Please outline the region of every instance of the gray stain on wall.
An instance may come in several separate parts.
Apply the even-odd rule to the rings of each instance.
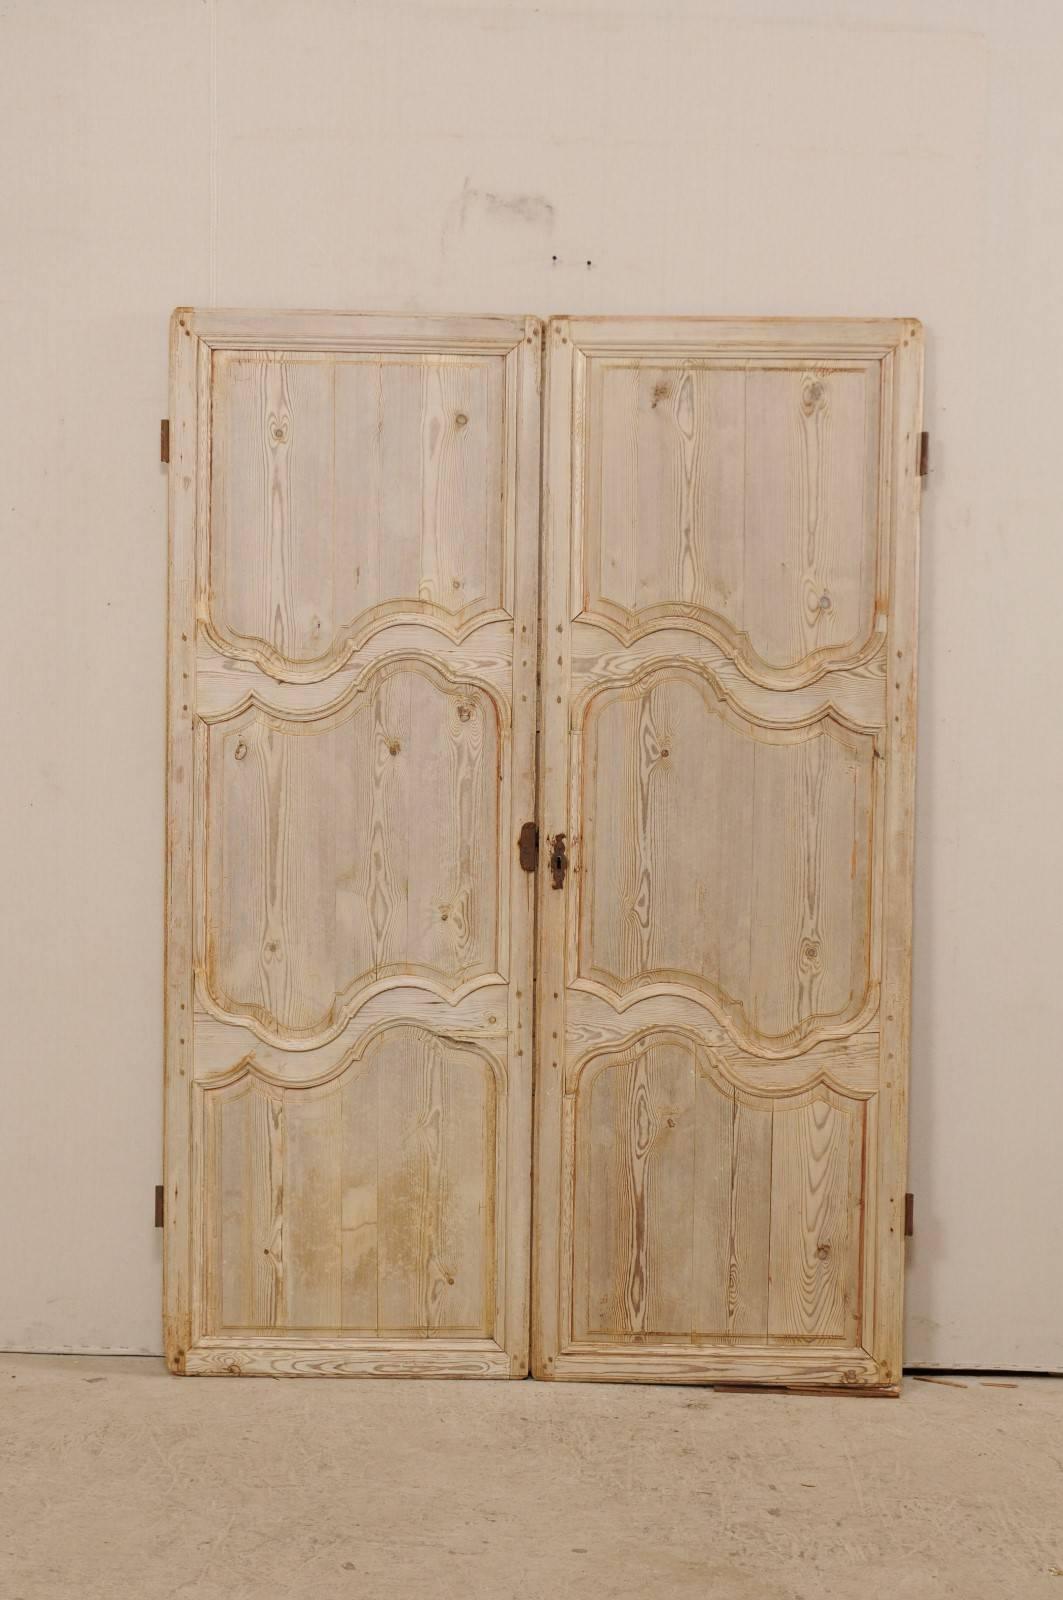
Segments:
[[[524,225],[549,232],[553,229],[556,214],[554,205],[544,195],[532,193],[506,193],[474,187],[467,176],[459,194],[448,210],[441,237],[442,250],[444,255],[453,236],[480,222],[496,225]]]

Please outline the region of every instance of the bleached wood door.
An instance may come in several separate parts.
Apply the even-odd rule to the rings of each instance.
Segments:
[[[188,1373],[357,1373],[510,1376],[527,1372],[533,883],[517,861],[518,830],[534,809],[540,330],[535,320],[176,312],[172,323],[165,1343],[171,1368]]]
[[[899,1382],[907,1080],[921,329],[911,321],[560,320],[548,325],[540,824],[568,855],[540,879],[533,1372],[542,1377],[893,1387]]]

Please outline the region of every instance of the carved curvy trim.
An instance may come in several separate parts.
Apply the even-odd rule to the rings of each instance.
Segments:
[[[617,649],[602,654],[583,634],[573,647],[572,672],[581,683],[592,677],[599,683],[626,679],[639,659],[677,661],[696,671],[710,670],[729,695],[732,703],[742,715],[771,722],[784,697],[778,686],[768,689],[739,674],[730,659],[714,649],[704,654],[687,654],[694,642],[687,638],[686,650],[679,630],[665,629],[625,650]],[[788,715],[778,726],[793,726],[827,711],[855,730],[877,735],[884,725],[888,665],[885,635],[881,635],[878,647],[867,662],[840,675],[832,674],[812,685],[785,687],[785,699]]]
[[[622,677],[588,686],[572,705],[572,816],[582,824],[586,812],[583,788],[584,747],[592,706],[617,698],[635,699],[659,682],[686,679],[707,699],[711,696],[719,715],[741,734],[756,739],[758,728],[770,735],[769,743],[803,743],[817,737],[830,736],[855,753],[867,752],[870,790],[867,967],[865,989],[841,1013],[815,1013],[780,1035],[763,1035],[749,1025],[745,1003],[708,980],[686,973],[688,979],[621,979],[610,973],[593,978],[580,970],[582,951],[580,933],[586,881],[585,840],[579,836],[578,889],[570,899],[569,949],[574,951],[576,967],[568,986],[595,995],[619,1014],[647,998],[675,995],[704,1006],[740,1047],[753,1054],[769,1060],[808,1050],[822,1041],[842,1038],[867,1026],[879,1007],[879,986],[874,977],[877,880],[874,868],[880,785],[879,734],[859,726],[831,704],[799,720],[778,722],[758,717],[743,709],[706,663],[686,658],[648,658]]]
[[[837,1077],[826,1064],[822,1064],[798,1086],[786,1089],[765,1085],[752,1085],[738,1076],[728,1061],[692,1029],[681,1025],[647,1025],[610,1044],[600,1044],[585,1052],[566,1069],[564,1093],[571,1097],[578,1094],[582,1077],[592,1063],[601,1059],[602,1067],[620,1064],[638,1054],[648,1042],[688,1044],[692,1049],[698,1069],[723,1093],[734,1091],[755,1108],[769,1110],[779,1102],[797,1106],[812,1097],[817,1090],[826,1089],[848,1101],[868,1101],[878,1093],[877,1089],[857,1089]]]
[[[602,628],[627,647],[664,626],[682,628],[700,635],[719,649],[750,682],[772,690],[808,687],[830,672],[856,669],[870,661],[881,647],[888,621],[883,613],[876,611],[868,637],[854,649],[853,643],[817,649],[790,666],[772,667],[755,649],[747,632],[735,629],[719,614],[693,604],[665,602],[635,612],[601,598],[599,605],[615,605],[614,613],[585,607],[572,620]]]
[[[343,1076],[359,1063],[367,1063],[370,1051],[387,1034],[397,1029],[413,1030],[448,1048],[452,1048],[481,1058],[491,1069],[497,1094],[505,1096],[508,1077],[504,1062],[480,1041],[440,1033],[411,1018],[396,1017],[384,1020],[370,1029],[360,1041],[328,1067],[313,1077],[294,1081],[271,1071],[257,1061],[253,1051],[247,1053],[230,1067],[197,1082],[196,1088],[205,1093],[230,1088],[249,1077],[268,1088],[280,1090],[298,1090],[319,1088]]]
[[[742,1003],[729,996],[720,996],[714,991],[673,982],[642,982],[637,989],[620,992],[580,975],[569,984],[568,988],[592,994],[607,1003],[618,1015],[647,999],[675,996],[702,1006],[726,1031],[733,1041],[749,1054],[765,1060],[781,1060],[796,1054],[805,1054],[820,1043],[845,1038],[866,1028],[874,1018],[879,1008],[879,983],[871,980],[857,1010],[844,1013],[836,1017],[816,1015],[807,1025],[802,1024],[781,1035],[768,1039],[743,1026],[736,1014],[745,1012]]]
[[[345,1002],[340,1013],[330,1026],[310,1035],[271,1031],[257,1018],[243,1012],[227,1010],[211,992],[202,965],[195,968],[196,1002],[203,1010],[220,1022],[245,1027],[264,1043],[291,1052],[308,1052],[326,1045],[339,1036],[362,1007],[378,994],[408,988],[430,993],[450,1005],[456,1005],[479,989],[495,985],[505,987],[508,980],[498,972],[479,975],[452,989],[425,976],[400,974],[381,978],[361,990],[355,990]]]
[[[320,706],[286,709],[275,706],[255,689],[250,690],[238,701],[220,712],[197,712],[195,721],[210,725],[233,721],[252,709],[281,723],[312,723],[338,716],[360,695],[368,691],[376,677],[392,676],[392,670],[405,666],[436,682],[443,692],[472,688],[486,696],[494,706],[500,736],[508,735],[510,727],[510,712],[507,700],[490,681],[476,673],[453,671],[444,658],[437,658],[424,651],[405,649],[386,653],[367,663],[361,673],[334,699]]]
[[[507,770],[502,751],[510,731],[509,706],[493,684],[476,674],[452,671],[446,663],[418,651],[402,650],[375,658],[338,697],[322,706],[281,711],[253,689],[225,711],[197,714],[202,745],[196,756],[201,765],[200,789],[205,798],[209,788],[210,763],[208,733],[211,726],[235,722],[253,712],[281,729],[293,725],[313,726],[314,731],[328,731],[328,724],[340,725],[359,697],[369,692],[377,682],[404,670],[418,673],[446,694],[471,690],[483,695],[494,710],[497,728],[499,767],[495,775],[499,798],[495,845],[498,905],[494,942],[494,970],[480,973],[452,986],[428,969],[386,971],[366,984],[362,974],[335,995],[326,1019],[307,1031],[272,1028],[254,1013],[228,1003],[212,989],[205,959],[211,898],[209,865],[211,842],[209,810],[204,812],[200,870],[202,886],[200,954],[195,963],[196,1001],[217,1020],[246,1026],[261,1042],[288,1050],[307,1051],[326,1045],[342,1033],[358,1010],[378,993],[406,987],[426,990],[453,1006],[481,987],[506,984],[507,978],[499,971],[507,928],[508,857],[502,842],[507,823],[505,799],[506,782],[498,777]]]
[[[877,754],[879,727],[861,723],[849,716],[830,699],[801,718],[769,719],[749,710],[717,675],[711,664],[698,657],[672,655],[639,658],[626,673],[589,684],[572,702],[570,725],[573,732],[580,732],[592,703],[611,694],[637,698],[645,689],[667,679],[686,678],[702,691],[706,686],[725,711],[734,714],[725,719],[742,731],[758,726],[776,735],[794,733],[792,740],[774,738],[771,742],[806,742],[810,735],[808,731],[827,721],[839,729],[869,741]],[[849,748],[853,748],[853,741],[840,733],[841,741]]]
[[[232,633],[223,636],[208,609],[200,611],[199,628],[202,636],[221,657],[252,663],[278,681],[297,683],[319,682],[341,670],[372,638],[389,627],[402,624],[421,625],[441,634],[452,644],[460,644],[481,628],[500,621],[512,621],[512,613],[497,604],[475,612],[464,621],[453,621],[457,615],[430,601],[396,600],[381,603],[363,612],[349,624],[335,632],[329,648],[323,655],[308,661],[285,657],[263,641]]]

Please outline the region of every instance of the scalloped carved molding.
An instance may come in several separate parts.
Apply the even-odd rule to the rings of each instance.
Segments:
[[[877,1093],[877,1088],[848,1083],[838,1070],[839,1057],[833,1056],[811,1061],[806,1056],[794,1058],[795,1082],[784,1087],[777,1083],[755,1083],[740,1074],[732,1061],[705,1041],[695,1030],[684,1026],[655,1024],[636,1029],[615,1042],[599,1044],[580,1054],[565,1072],[565,1094],[572,1097],[578,1094],[583,1076],[592,1063],[600,1062],[600,1070],[633,1060],[652,1043],[675,1041],[691,1047],[699,1071],[723,1093],[734,1093],[754,1109],[770,1109],[774,1103],[800,1104],[817,1091],[828,1090],[847,1100],[868,1101]]]
[[[319,1088],[344,1076],[356,1068],[366,1066],[383,1039],[397,1030],[406,1030],[442,1044],[447,1048],[480,1058],[490,1067],[498,1095],[505,1095],[508,1078],[506,1066],[500,1057],[482,1041],[440,1033],[416,1019],[397,1015],[376,1025],[332,1064],[312,1077],[296,1080],[271,1071],[258,1061],[253,1051],[247,1053],[225,1070],[200,1079],[196,1088],[207,1093],[232,1087],[249,1076],[264,1087],[280,1091]]]
[[[853,719],[831,699],[825,700],[802,716],[791,715],[772,720],[753,711],[721,679],[710,663],[698,656],[650,656],[633,661],[629,668],[593,682],[572,700],[571,727],[577,734],[585,722],[591,702],[620,690],[636,696],[666,678],[683,675],[702,682],[727,714],[731,714],[735,725],[763,729],[776,736],[792,732],[797,733],[796,743],[809,736],[806,731],[828,722],[847,733],[862,735],[877,749],[878,728]]]
[[[732,629],[725,618],[704,608],[667,602],[633,612],[619,606],[607,611],[605,601],[599,610],[589,606],[579,611],[572,620],[604,629],[627,647],[665,627],[678,627],[700,635],[726,655],[750,682],[769,689],[791,689],[812,686],[828,673],[852,670],[868,664],[881,649],[886,630],[886,617],[877,612],[865,640],[854,647],[842,646],[811,652],[793,667],[773,667],[757,654],[748,633]]]
[[[643,983],[625,993],[602,983],[580,976],[570,982],[571,989],[592,995],[608,1004],[616,1014],[621,1015],[644,1000],[655,998],[679,998],[701,1006],[727,1033],[736,1044],[751,1055],[767,1061],[782,1061],[798,1054],[804,1055],[819,1044],[845,1039],[869,1027],[879,1011],[880,986],[876,980],[870,982],[857,1007],[846,1011],[840,1018],[816,1018],[782,1035],[766,1039],[749,1027],[741,1003],[706,986],[698,987],[668,981]]]
[[[363,1007],[376,996],[401,990],[414,990],[430,994],[450,1005],[456,1005],[472,994],[495,985],[505,986],[507,979],[499,972],[484,974],[452,989],[423,976],[388,975],[358,990],[347,999],[335,1021],[321,1031],[304,1036],[269,1029],[259,1018],[222,1006],[210,990],[203,967],[196,967],[195,972],[195,995],[197,1006],[217,1021],[246,1028],[265,1044],[294,1053],[310,1052],[330,1043],[342,1034]]]
[[[260,640],[246,639],[219,631],[209,611],[199,616],[199,631],[213,650],[226,659],[251,663],[278,681],[298,683],[318,683],[341,670],[376,635],[397,624],[418,624],[440,634],[452,644],[461,644],[476,632],[492,623],[512,620],[510,612],[500,607],[492,607],[486,602],[463,620],[428,601],[395,601],[371,608],[335,634],[328,650],[317,661],[297,662],[283,656]]]
[[[378,678],[385,678],[403,667],[420,672],[438,685],[445,692],[474,691],[488,698],[493,705],[500,733],[509,734],[510,714],[507,701],[492,682],[480,674],[452,669],[445,658],[420,650],[403,649],[388,652],[374,658],[335,698],[320,705],[288,709],[277,706],[264,694],[253,688],[237,701],[218,712],[196,712],[196,723],[208,725],[230,722],[253,710],[275,720],[278,724],[315,723],[338,716],[360,696],[368,692]]]

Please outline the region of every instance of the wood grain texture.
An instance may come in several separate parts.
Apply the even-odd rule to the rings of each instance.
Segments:
[[[893,1390],[900,1375],[901,1254],[899,1212],[905,1145],[918,483],[915,476],[921,401],[921,328],[911,321],[583,318],[549,325],[544,480],[541,828],[568,837],[573,866],[562,893],[540,884],[534,1370],[540,1377],[789,1384]]]
[[[411,355],[257,354],[216,351],[213,356],[212,492],[210,546],[201,605],[205,628],[220,652],[305,678],[331,671],[392,616],[414,617],[458,639],[484,618],[508,614],[503,436],[505,365],[503,356]],[[264,536],[248,549],[247,526],[261,525]]]
[[[205,1313],[207,1335],[298,1334],[494,1338],[496,1322],[495,1235],[501,1208],[496,1176],[505,1115],[504,1074],[491,1053],[400,1023],[378,1033],[367,1050],[322,1083],[284,1087],[246,1062],[223,1082],[200,1090],[208,1168],[203,1210],[216,1229],[211,1253],[212,1287]]]
[[[167,1359],[175,1372],[516,1377],[527,1371],[533,896],[516,859],[516,835],[534,807],[540,330],[535,320],[177,311],[173,320],[167,1017]]]
[[[208,798],[205,838],[204,981],[218,1010],[255,1022],[264,1038],[318,1038],[337,1031],[367,988],[390,978],[417,976],[450,993],[499,970],[507,947],[500,923],[506,866],[498,822],[504,810],[505,707],[476,683],[454,682],[424,654],[375,664],[334,709],[305,722],[276,715],[259,703],[207,724],[204,761]]]
[[[662,622],[676,617],[719,640],[753,676],[809,672],[847,658],[865,659],[875,644],[877,553],[878,370],[875,363],[794,367],[750,358],[738,366],[723,359],[656,360],[597,357],[587,360],[587,457],[580,467],[586,489],[582,546],[584,609],[590,617],[628,642]]]
[[[507,1379],[514,1376],[512,1357],[491,1340],[466,1339],[455,1345],[419,1340],[360,1341],[349,1337],[335,1344],[320,1336],[302,1341],[274,1337],[269,1340],[228,1338],[202,1339],[189,1354],[185,1370],[189,1375],[233,1377],[346,1377]]]
[[[737,713],[712,676],[676,663],[644,667],[626,686],[601,688],[580,706],[574,764],[581,845],[577,982],[600,986],[622,1006],[649,992],[690,990],[703,994],[740,1041],[754,1047],[790,1047],[847,1023],[866,1008],[870,991],[871,863],[874,813],[874,739],[826,716],[806,725],[757,724]]]
[[[570,1075],[572,1143],[565,1153],[566,1181],[574,1184],[572,1342],[744,1343],[858,1341],[864,1125],[864,1102],[821,1087],[785,1097],[738,1088],[724,1062],[689,1033],[649,1030],[621,1053],[597,1052],[581,1061]]]

